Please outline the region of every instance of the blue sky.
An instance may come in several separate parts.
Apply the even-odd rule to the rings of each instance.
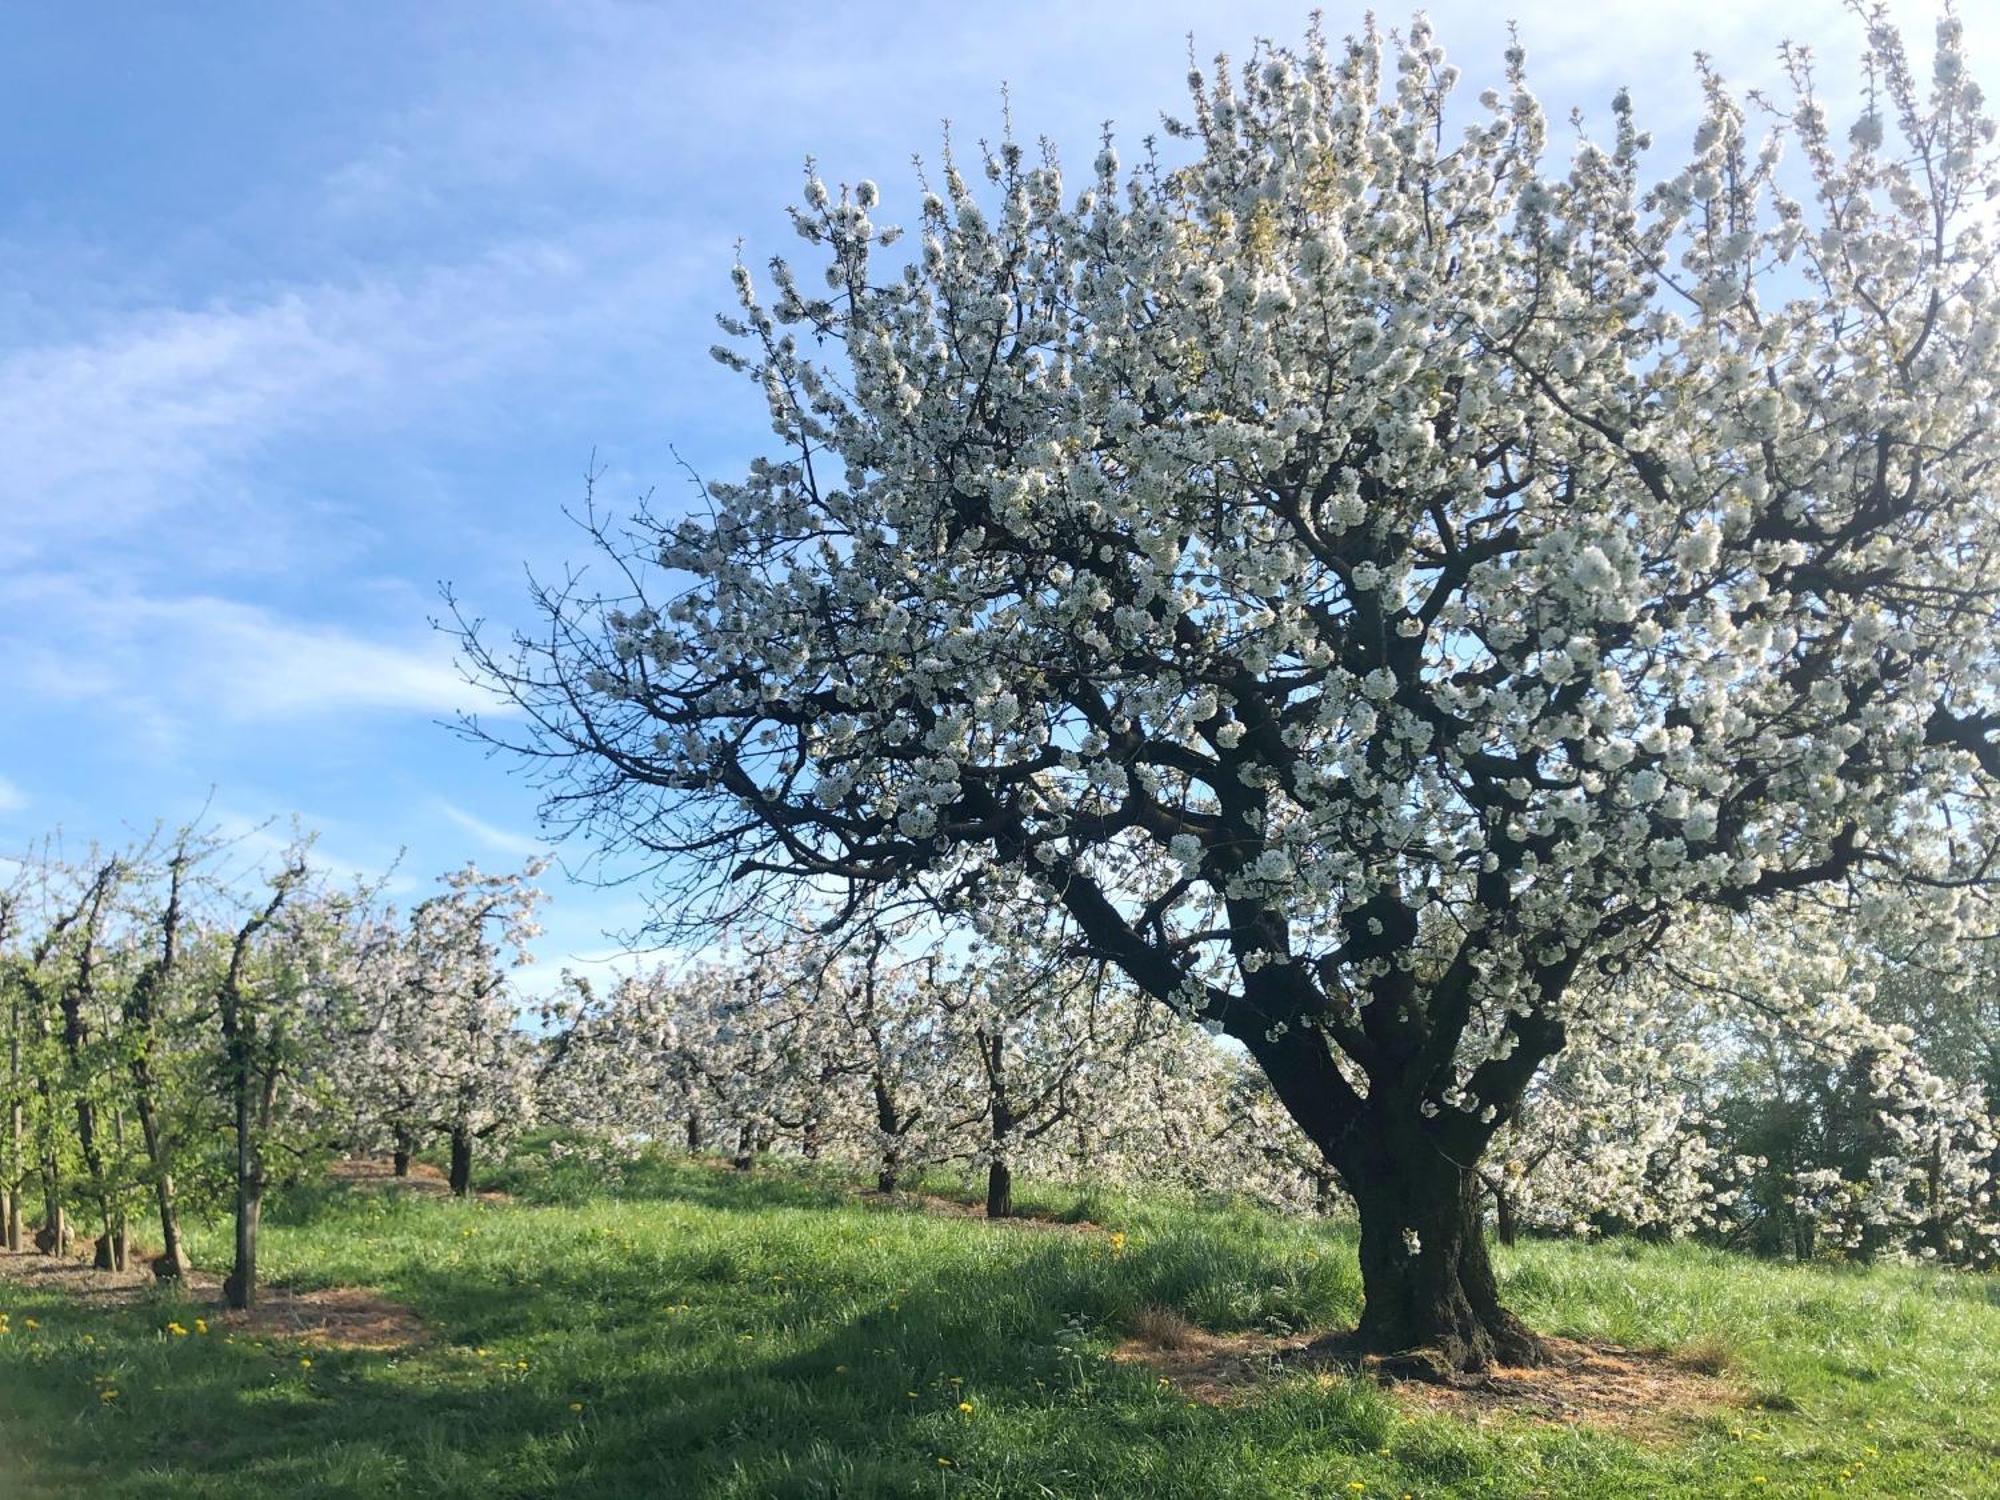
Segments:
[[[736,242],[754,264],[794,244],[783,213],[811,153],[829,181],[879,180],[887,223],[912,199],[911,154],[935,157],[941,118],[967,138],[996,130],[1003,80],[1021,133],[1050,135],[1081,163],[1107,118],[1132,142],[1180,103],[1189,31],[1201,57],[1302,30],[1304,4],[639,4],[104,4],[12,0],[0,17],[0,849],[57,826],[75,843],[190,815],[212,795],[216,819],[243,828],[295,814],[318,830],[330,864],[379,872],[399,855],[407,885],[469,858],[500,866],[535,848],[533,792],[437,723],[476,702],[430,625],[442,579],[496,623],[524,619],[523,566],[546,571],[584,550],[563,515],[595,453],[603,499],[681,492],[670,443],[708,475],[733,474],[766,437],[759,398],[706,358]],[[1781,37],[1818,38],[1836,92],[1855,32],[1837,0],[1517,2],[1534,88],[1556,117],[1575,105],[1600,121],[1621,83],[1665,144],[1685,139],[1697,46],[1735,80],[1770,83]],[[556,874],[545,963],[602,956],[641,913],[639,893],[573,884]],[[1488,4],[1432,5],[1440,37],[1475,89],[1494,77],[1505,30]],[[1976,68],[2000,57],[2000,7],[1966,2]],[[1908,0],[1895,10],[1926,46],[1934,8]],[[1333,33],[1359,22],[1359,7],[1325,9]]]

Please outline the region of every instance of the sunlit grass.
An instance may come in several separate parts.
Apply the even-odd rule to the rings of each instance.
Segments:
[[[1103,1357],[1142,1310],[1163,1307],[1209,1329],[1336,1327],[1353,1322],[1360,1296],[1351,1238],[1338,1226],[1116,1195],[1028,1194],[1041,1208],[1124,1234],[1007,1228],[858,1200],[837,1184],[661,1163],[633,1173],[614,1197],[559,1174],[520,1179],[516,1202],[466,1203],[336,1191],[290,1205],[266,1230],[269,1275],[298,1285],[369,1285],[419,1310],[432,1336],[401,1354],[348,1352],[192,1331],[200,1310],[168,1298],[114,1314],[0,1289],[0,1492],[10,1496],[601,1495],[729,1497],[910,1495],[1166,1497],[1820,1495],[2000,1495],[2000,1282],[1916,1269],[1778,1268],[1682,1246],[1531,1244],[1501,1257],[1510,1298],[1541,1329],[1647,1347],[1699,1347],[1759,1404],[1723,1407],[1666,1444],[1508,1419],[1487,1427],[1413,1414],[1371,1386],[1295,1376],[1226,1409],[1192,1405],[1148,1372]],[[196,1244],[213,1264],[220,1235]]]

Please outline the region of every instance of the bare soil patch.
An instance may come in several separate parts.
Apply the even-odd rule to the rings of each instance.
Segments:
[[[988,1219],[983,1203],[961,1200],[938,1194],[900,1191],[886,1195],[874,1189],[858,1190],[858,1196],[868,1202],[916,1207],[927,1213],[959,1219],[969,1219],[1004,1227],[1083,1234],[1104,1234],[1110,1232],[1088,1220],[1061,1220],[1021,1213],[999,1219]]]
[[[1138,1318],[1135,1333],[1115,1349],[1112,1357],[1153,1370],[1192,1400],[1214,1405],[1239,1399],[1261,1383],[1283,1373],[1310,1372],[1331,1379],[1363,1374],[1375,1379],[1409,1407],[1452,1415],[1483,1425],[1510,1416],[1560,1426],[1586,1425],[1642,1441],[1664,1441],[1684,1434],[1686,1427],[1717,1407],[1743,1404],[1742,1388],[1696,1362],[1665,1352],[1637,1350],[1602,1342],[1544,1338],[1551,1360],[1542,1367],[1497,1367],[1478,1375],[1447,1380],[1403,1378],[1407,1366],[1373,1356],[1357,1358],[1337,1339],[1247,1333],[1217,1334],[1190,1325],[1168,1313],[1149,1312]]]
[[[391,1161],[369,1158],[348,1158],[329,1163],[327,1173],[334,1179],[351,1185],[400,1191],[423,1196],[437,1197],[450,1196],[449,1179],[443,1171],[429,1163],[413,1161],[406,1176],[396,1177]],[[510,1195],[494,1189],[472,1195],[484,1202],[506,1201]]]
[[[426,1329],[412,1310],[368,1289],[341,1287],[301,1290],[279,1287],[264,1288],[254,1309],[239,1311],[225,1307],[221,1277],[196,1269],[186,1280],[187,1295],[213,1327],[237,1333],[302,1340],[325,1347],[377,1351],[410,1347],[425,1341]],[[129,1307],[149,1301],[160,1284],[135,1254],[133,1270],[115,1271],[94,1269],[88,1258],[0,1251],[0,1279],[34,1290],[55,1292],[83,1306],[99,1308]]]

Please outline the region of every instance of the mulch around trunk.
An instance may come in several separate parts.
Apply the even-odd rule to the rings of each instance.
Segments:
[[[1746,1393],[1730,1380],[1672,1352],[1631,1349],[1603,1342],[1544,1337],[1550,1361],[1542,1367],[1497,1367],[1478,1374],[1445,1378],[1403,1378],[1404,1363],[1372,1356],[1356,1358],[1339,1338],[1255,1333],[1217,1334],[1188,1324],[1169,1313],[1142,1313],[1132,1334],[1113,1351],[1113,1358],[1152,1370],[1191,1400],[1217,1406],[1242,1399],[1277,1376],[1305,1373],[1331,1382],[1364,1374],[1378,1382],[1408,1408],[1451,1415],[1483,1426],[1512,1417],[1558,1426],[1587,1425],[1641,1441],[1665,1441],[1686,1435],[1687,1428],[1718,1408],[1743,1405]]]
[[[350,1158],[331,1162],[327,1168],[328,1174],[337,1180],[357,1186],[395,1190],[427,1197],[451,1196],[448,1175],[435,1166],[421,1161],[412,1161],[407,1176],[396,1177],[391,1161],[368,1158]],[[496,1190],[484,1190],[471,1195],[482,1201],[495,1202],[508,1200],[509,1194]]]
[[[413,1310],[365,1288],[338,1287],[301,1290],[279,1287],[262,1288],[256,1306],[243,1312],[226,1308],[220,1276],[195,1269],[185,1280],[186,1297],[213,1328],[224,1332],[298,1340],[330,1348],[385,1351],[412,1347],[426,1341],[427,1331]],[[133,1270],[117,1271],[95,1269],[87,1255],[47,1255],[31,1251],[16,1253],[0,1250],[0,1280],[31,1290],[53,1292],[88,1308],[132,1308],[153,1302],[162,1286],[136,1253]]]

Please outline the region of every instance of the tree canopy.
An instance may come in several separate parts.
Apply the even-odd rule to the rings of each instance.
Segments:
[[[832,894],[840,916],[887,888],[996,930],[1027,905],[1061,914],[1071,943],[1244,1043],[1361,1207],[1369,1345],[1440,1344],[1458,1365],[1535,1348],[1497,1303],[1470,1200],[1474,1165],[1569,1033],[1580,968],[1633,963],[1685,914],[1811,901],[1946,942],[1980,929],[1994,846],[1995,373],[1992,124],[1948,18],[1925,85],[1879,12],[1863,15],[1866,98],[1843,136],[1794,50],[1789,100],[1739,98],[1704,65],[1701,123],[1683,163],[1657,175],[1627,93],[1612,100],[1610,135],[1556,154],[1516,46],[1501,86],[1466,106],[1430,29],[1256,48],[1247,64],[1189,74],[1190,112],[1128,170],[1107,136],[1081,185],[1012,138],[926,172],[907,254],[870,181],[833,192],[812,175],[793,220],[825,277],[740,265],[720,360],[764,389],[778,451],[707,491],[707,514],[592,526],[617,568],[538,591],[547,629],[504,648],[468,636],[474,661],[526,712],[555,817],[658,857],[673,911],[691,919]]]

